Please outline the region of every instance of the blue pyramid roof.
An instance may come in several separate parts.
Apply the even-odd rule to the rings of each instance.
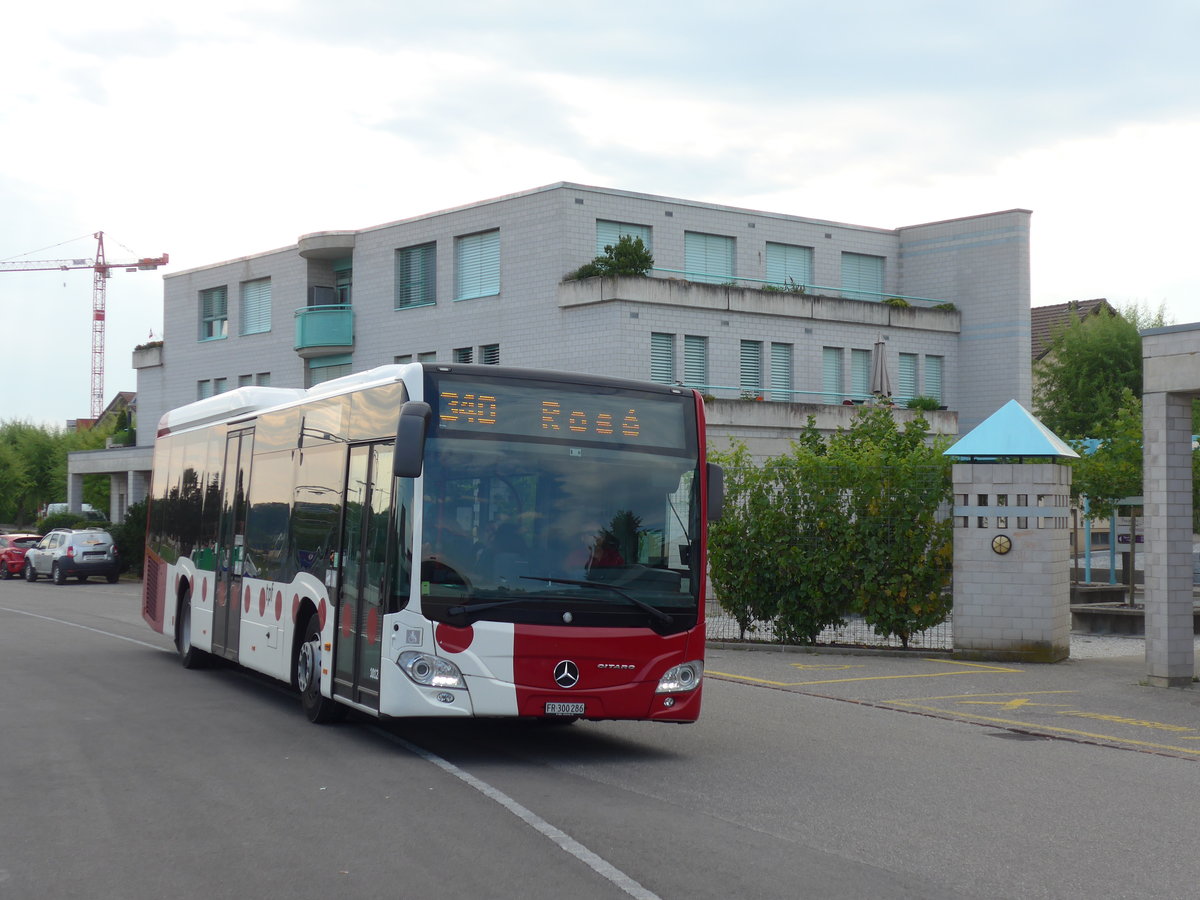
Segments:
[[[970,432],[945,451],[944,455],[958,457],[1048,457],[1077,458],[1079,454],[1047,428],[1016,400],[1011,400]]]

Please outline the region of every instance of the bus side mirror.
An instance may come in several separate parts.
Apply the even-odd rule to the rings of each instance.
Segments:
[[[723,468],[715,463],[706,463],[707,489],[707,517],[710,522],[715,522],[721,519],[725,497],[724,478]]]
[[[394,474],[398,477],[416,478],[421,474],[423,466],[425,439],[432,412],[430,405],[422,401],[409,400],[401,406],[394,452]]]

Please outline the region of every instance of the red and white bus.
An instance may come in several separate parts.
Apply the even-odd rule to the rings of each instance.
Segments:
[[[703,670],[707,522],[718,514],[723,492],[720,468],[706,463],[704,409],[700,394],[684,387],[486,365],[389,365],[302,390],[247,387],[202,400],[163,415],[154,451],[142,613],[151,627],[173,638],[185,667],[219,657],[294,685],[311,720],[331,721],[352,708],[377,716],[552,717],[692,722],[699,716]]]

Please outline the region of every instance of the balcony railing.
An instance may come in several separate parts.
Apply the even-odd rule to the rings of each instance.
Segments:
[[[295,341],[294,348],[301,357],[308,358],[347,352],[354,347],[353,309],[347,304],[302,307],[295,311]]]

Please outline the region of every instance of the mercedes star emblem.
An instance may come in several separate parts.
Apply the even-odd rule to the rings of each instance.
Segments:
[[[575,686],[579,679],[579,670],[577,666],[573,661],[567,660],[563,660],[557,664],[554,670],[554,680],[561,688],[570,688]]]

